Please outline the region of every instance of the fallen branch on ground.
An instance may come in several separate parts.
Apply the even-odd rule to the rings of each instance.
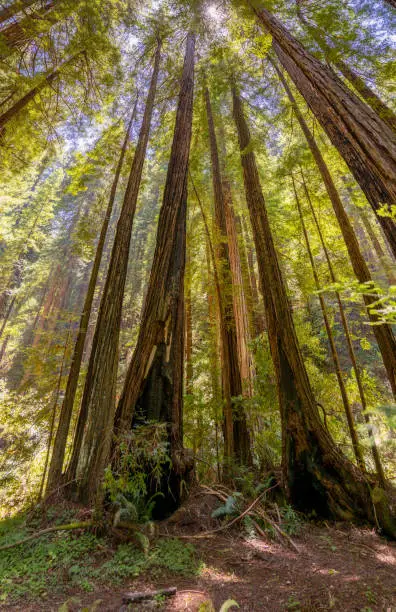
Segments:
[[[195,539],[204,538],[227,529],[243,518],[250,513],[253,508],[257,505],[262,498],[270,489],[267,489],[258,496],[242,513],[232,520],[226,524],[219,527],[215,529],[198,534],[188,536],[178,535],[178,539],[188,539],[193,538]],[[159,535],[162,537],[174,537],[174,535],[161,533]]]
[[[253,509],[269,491],[277,486],[277,484],[262,492],[248,508],[235,518],[229,522],[215,529],[198,534],[188,536],[178,535],[177,538],[188,539],[198,539],[208,537],[227,529],[246,516],[251,517],[254,527],[258,534],[265,538],[267,535],[259,525],[256,519],[261,519],[273,527],[278,538],[282,541],[282,538],[286,540],[290,547],[294,549],[297,553],[301,552],[293,541],[278,525],[276,521],[272,520],[266,512],[262,509],[256,509],[253,513]],[[215,496],[222,501],[225,502],[231,493],[225,494],[209,487],[205,485],[201,485],[204,490],[209,494]],[[174,537],[170,534],[160,533],[159,535],[163,537]],[[278,515],[280,518],[279,510],[278,508]]]
[[[44,529],[18,541],[10,544],[5,545],[0,547],[0,551],[10,549],[40,537],[47,534],[58,531],[71,530],[81,529],[85,529],[93,525],[93,521],[85,521],[87,522],[70,523],[72,524],[62,525],[56,526]]]
[[[171,597],[177,594],[177,587],[171,587],[154,591],[129,593],[123,595],[123,604],[127,604],[153,599],[157,597]]]

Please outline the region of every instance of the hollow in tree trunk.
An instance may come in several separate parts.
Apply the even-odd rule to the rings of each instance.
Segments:
[[[163,472],[164,480],[170,484],[163,487],[164,497],[156,504],[156,513],[166,515],[177,507],[181,499],[181,482],[187,480],[192,467],[191,459],[184,453],[182,435],[182,398],[184,347],[184,288],[187,176],[192,127],[194,76],[195,33],[188,33],[185,57],[173,139],[162,205],[159,217],[156,244],[151,273],[143,308],[138,339],[128,370],[123,390],[117,409],[115,421],[115,435],[121,436],[137,423],[136,418],[151,419],[167,423],[168,441],[168,451],[173,463]],[[115,458],[121,449],[115,447]]]

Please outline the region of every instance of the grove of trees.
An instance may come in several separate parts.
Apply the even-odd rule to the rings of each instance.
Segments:
[[[394,102],[396,75],[391,33],[395,20],[394,2],[383,0],[325,0],[321,3],[304,0],[148,0],[5,0],[0,5],[0,502],[2,515],[56,496],[95,508],[97,517],[118,495],[156,499],[155,516],[163,519],[178,507],[195,481],[234,483],[243,478],[277,481],[290,505],[309,516],[368,523],[391,538],[396,536],[395,500],[396,292],[396,118]]]

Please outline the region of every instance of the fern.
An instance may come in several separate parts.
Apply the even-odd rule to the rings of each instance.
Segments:
[[[235,514],[237,510],[237,504],[238,500],[237,500],[236,496],[229,496],[226,501],[225,504],[216,509],[212,513],[212,518],[220,518],[226,516],[231,516]]]

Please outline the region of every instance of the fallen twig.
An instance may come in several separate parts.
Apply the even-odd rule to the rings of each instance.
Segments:
[[[270,489],[268,489],[263,492],[239,515],[228,523],[217,528],[200,534],[188,535],[178,535],[177,538],[182,539],[197,539],[202,538],[209,537],[214,534],[225,530],[229,528],[247,515],[251,513],[251,511],[259,502],[262,498]],[[174,535],[161,533],[159,535],[163,537],[175,537]]]
[[[271,520],[269,516],[268,516],[262,509],[260,513],[262,517],[262,518],[271,525],[280,536],[282,536],[297,553],[300,553],[300,551],[289,535],[284,532],[276,523],[276,522]]]
[[[85,521],[87,522],[70,523],[72,524],[62,525],[56,526],[44,529],[18,541],[10,544],[5,545],[0,547],[0,551],[10,549],[35,539],[52,532],[67,530],[84,529],[92,526],[92,521]]]

